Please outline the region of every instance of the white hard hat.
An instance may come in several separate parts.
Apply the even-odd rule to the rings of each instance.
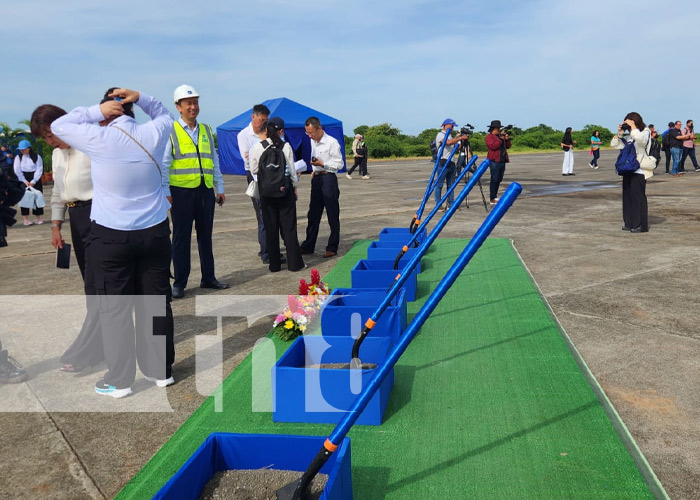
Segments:
[[[191,85],[184,84],[177,87],[174,92],[174,103],[177,104],[181,99],[193,97],[200,97],[196,90]]]

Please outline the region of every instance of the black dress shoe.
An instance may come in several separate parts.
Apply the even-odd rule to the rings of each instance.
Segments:
[[[304,255],[309,255],[315,253],[312,251],[310,251],[302,247],[301,249],[301,253]]]
[[[284,264],[288,261],[287,260],[286,258],[282,256],[280,259],[280,264]],[[267,259],[263,259],[263,264],[268,265],[269,265],[270,261],[268,257]]]
[[[183,298],[185,295],[184,288],[173,286],[172,289],[172,298],[178,299],[179,298]]]
[[[629,231],[633,228],[631,228],[625,225],[623,225],[621,229],[624,231]]]
[[[215,280],[215,281],[207,283],[202,283],[200,284],[200,288],[222,289],[226,289],[230,286],[226,283]]]
[[[633,233],[639,233],[648,232],[648,229],[644,229],[640,227],[636,227],[638,228],[634,228],[630,229],[630,232]]]

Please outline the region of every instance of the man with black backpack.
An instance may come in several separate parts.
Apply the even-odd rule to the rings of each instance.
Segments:
[[[661,142],[662,148],[661,148],[665,155],[665,173],[668,174],[670,173],[670,168],[672,157],[670,149],[670,138],[669,133],[674,127],[674,122],[668,122],[668,129],[662,133],[662,140]]]

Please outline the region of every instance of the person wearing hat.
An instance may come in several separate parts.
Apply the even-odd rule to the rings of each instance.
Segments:
[[[370,179],[370,178],[367,172],[367,148],[362,135],[360,134],[356,134],[352,145],[352,149],[354,157],[354,165],[347,171],[346,176],[349,180],[352,180],[352,173],[359,165],[362,179]]]
[[[485,142],[488,149],[487,157],[490,161],[489,167],[490,169],[490,204],[495,205],[498,201],[498,191],[504,175],[506,163],[510,162],[507,150],[511,147],[511,141],[508,133],[501,134],[502,125],[500,120],[493,120],[488,129],[488,133],[485,139]]]
[[[281,117],[271,117],[267,123],[267,139],[255,144],[250,151],[250,166],[252,175],[259,176],[260,160],[264,152],[269,148],[275,148],[283,152],[285,167],[285,187],[284,194],[280,196],[266,196],[261,189],[260,202],[265,229],[266,243],[269,259],[269,271],[274,272],[280,271],[282,263],[279,238],[281,232],[286,249],[288,270],[294,272],[302,270],[306,268],[299,243],[297,232],[296,197],[296,186],[299,179],[294,164],[294,154],[290,145],[283,140],[285,123]]]
[[[452,147],[468,136],[460,136],[453,138],[450,137],[452,131],[457,125],[452,119],[448,118],[443,121],[441,130],[437,133],[435,141],[438,151],[443,141],[445,141],[445,146],[443,150],[439,165],[441,174],[436,181],[436,187],[434,191],[435,204],[439,204],[442,197],[442,189],[446,179],[447,181],[447,190],[454,184],[456,168],[455,162],[451,160],[447,163],[452,151]],[[445,212],[449,206],[451,206],[454,200],[454,192],[451,192],[447,200],[447,205],[440,209]]]
[[[225,198],[223,180],[210,125],[196,122],[199,112],[199,94],[191,85],[181,85],[174,90],[174,102],[181,117],[174,122],[163,160],[163,165],[169,181],[166,191],[172,205],[170,210],[173,227],[172,248],[172,257],[174,272],[174,281],[172,289],[172,298],[183,298],[191,268],[191,236],[193,222],[197,233],[197,239],[201,270],[200,288],[227,289],[229,285],[218,280],[215,275],[212,238],[215,204],[223,205]]]
[[[43,193],[41,178],[43,174],[43,160],[37,153],[32,150],[31,143],[27,140],[21,140],[18,145],[19,154],[16,155],[14,161],[14,171],[19,181],[24,183],[27,187],[32,187]],[[39,224],[43,224],[41,217],[44,212],[43,206],[32,209],[32,213],[36,218],[34,223]],[[23,224],[27,226],[34,224],[29,218],[29,208],[21,207],[21,213],[24,220]]]

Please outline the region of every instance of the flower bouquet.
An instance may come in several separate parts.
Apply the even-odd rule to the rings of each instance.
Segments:
[[[327,284],[320,280],[320,274],[316,269],[312,269],[311,276],[311,283],[307,283],[304,279],[300,280],[299,292],[299,296],[288,295],[288,302],[283,312],[276,317],[273,323],[273,333],[279,336],[282,340],[287,341],[292,340],[305,332],[320,310],[322,304],[330,293],[330,289]]]

